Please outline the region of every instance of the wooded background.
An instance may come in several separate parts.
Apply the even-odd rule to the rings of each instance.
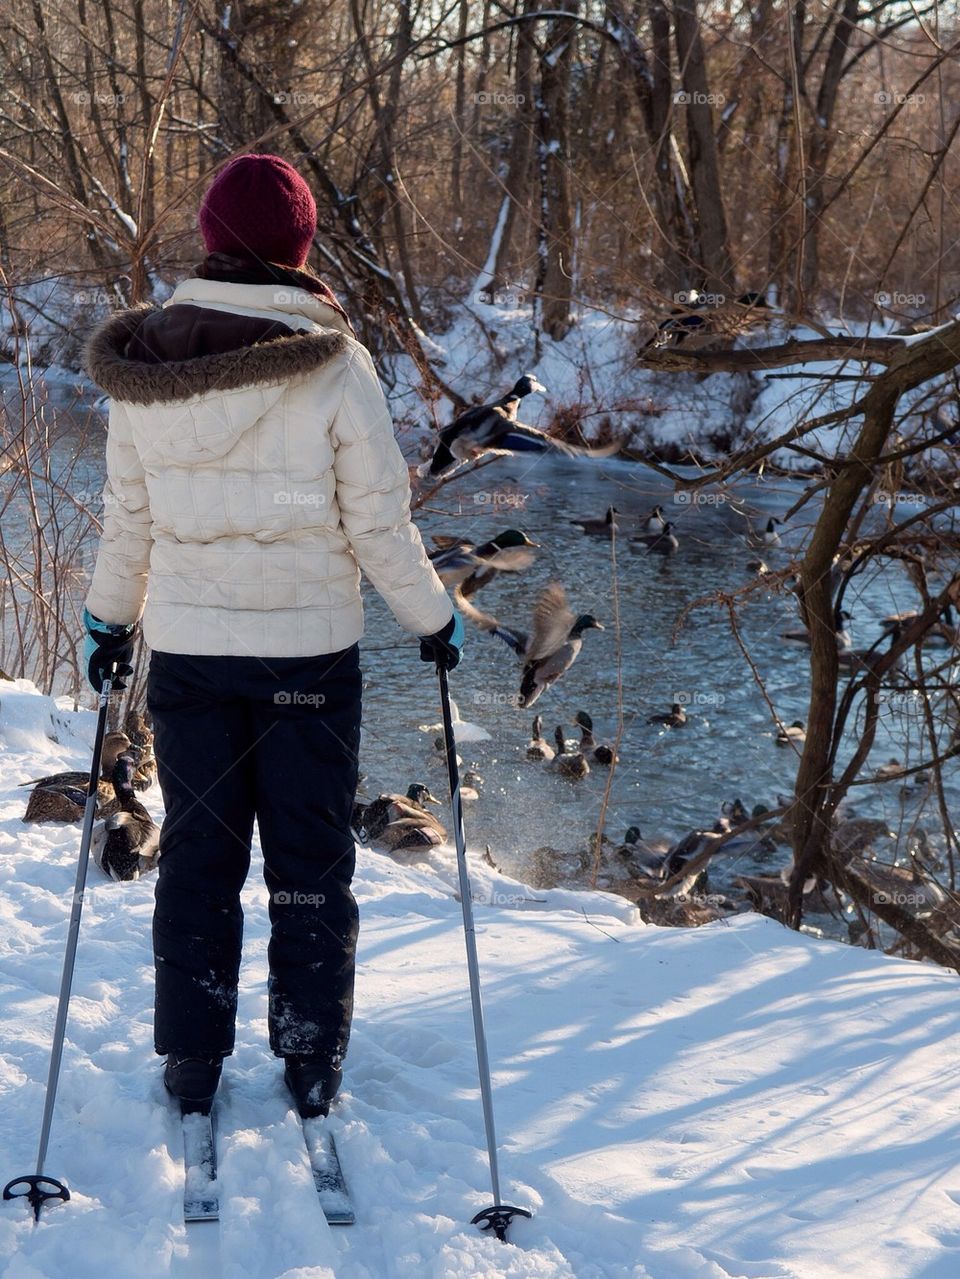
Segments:
[[[65,272],[100,286],[90,299],[118,305],[150,296],[157,281],[199,259],[196,210],[204,186],[231,154],[250,149],[280,152],[298,164],[317,192],[323,230],[311,261],[351,303],[370,345],[404,347],[423,361],[418,329],[436,328],[470,297],[488,257],[494,270],[482,289],[505,304],[536,301],[535,324],[556,339],[570,328],[573,300],[624,314],[655,314],[692,287],[723,295],[754,288],[792,314],[827,313],[860,320],[881,313],[936,322],[945,318],[960,288],[960,252],[956,245],[960,26],[954,7],[886,0],[720,2],[716,0],[452,0],[291,0],[287,3],[183,0],[4,0],[0,7],[0,262],[9,282],[20,285]]]

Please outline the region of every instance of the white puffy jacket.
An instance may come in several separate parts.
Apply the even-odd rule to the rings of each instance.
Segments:
[[[453,608],[410,519],[408,474],[371,358],[334,309],[310,294],[274,286],[187,279],[168,301],[284,323],[292,333],[239,350],[162,363],[126,358],[130,338],[155,307],[115,315],[97,330],[87,349],[89,375],[111,396],[103,532],[87,605],[93,615],[108,623],[129,623],[143,616],[144,638],[152,649],[195,655],[305,656],[342,650],[359,640],[364,628],[358,580],[362,569],[406,631],[424,636],[444,627]]]

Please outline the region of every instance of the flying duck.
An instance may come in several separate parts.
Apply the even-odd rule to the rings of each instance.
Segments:
[[[464,613],[482,629],[497,636],[517,653],[524,661],[518,703],[521,708],[529,707],[571,667],[581,651],[584,633],[590,629],[604,630],[603,625],[590,613],[575,616],[569,606],[565,589],[559,582],[551,582],[542,591],[533,609],[532,634],[504,626],[494,618],[482,613],[457,594],[456,599]]]
[[[520,572],[529,567],[535,558],[534,552],[538,545],[519,529],[508,529],[478,546],[468,540],[434,537],[438,548],[428,555],[445,586],[452,588],[466,583],[468,579],[473,579],[471,594],[499,572]]]

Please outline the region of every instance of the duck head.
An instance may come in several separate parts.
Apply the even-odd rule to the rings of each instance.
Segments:
[[[126,750],[119,754],[116,759],[111,774],[111,780],[118,798],[132,796],[133,792],[133,779],[138,760],[136,756],[132,750]]]
[[[640,828],[634,824],[626,830],[624,837],[624,844],[636,844],[640,842],[642,838]]]
[[[589,731],[593,730],[593,724],[591,716],[586,711],[578,711],[574,718],[574,722],[580,727]]]
[[[511,396],[522,398],[532,393],[538,392],[546,394],[546,389],[533,374],[526,373],[517,380],[512,389]]]
[[[413,783],[408,788],[406,795],[408,799],[422,806],[426,804],[432,804],[439,805],[441,801],[432,795],[427,786],[421,783]]]
[[[605,628],[593,615],[588,613],[579,615],[570,631],[570,636],[574,637],[580,635],[586,630],[591,629],[604,630]]]
[[[554,738],[557,748],[558,754],[566,754],[566,747],[565,738],[562,726],[558,724],[554,731]]]
[[[511,548],[527,547],[538,548],[539,544],[531,540],[523,531],[515,529],[508,529],[491,539],[492,544],[501,550]]]

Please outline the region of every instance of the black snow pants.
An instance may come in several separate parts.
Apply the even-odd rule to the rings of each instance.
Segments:
[[[357,645],[339,653],[302,658],[195,656],[153,652],[148,675],[148,708],[153,718],[158,774],[166,811],[162,828],[153,931],[156,972],[155,1051],[206,1058],[233,1051],[243,924],[240,894],[248,872],[254,817],[259,827],[272,928],[269,946],[268,1018],[270,1045],[276,1056],[328,1054],[335,1063],[345,1054],[351,1023],[358,914],[351,887],[356,852],[349,827],[357,779],[361,708],[361,677]]]

